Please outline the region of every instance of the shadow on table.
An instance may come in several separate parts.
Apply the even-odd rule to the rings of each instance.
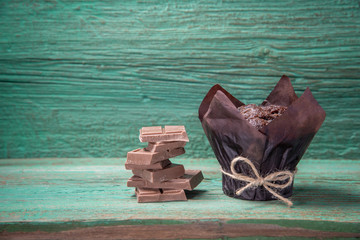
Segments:
[[[191,191],[185,190],[186,195],[187,199],[193,199],[198,198],[205,194],[208,191],[206,190],[193,190]],[[136,195],[134,194],[131,195],[132,198],[136,198]]]
[[[187,199],[194,199],[199,198],[204,195],[207,191],[208,190],[195,190],[189,191],[185,190],[186,195]]]
[[[344,189],[344,188],[339,189],[334,187],[318,185],[307,185],[305,186],[294,186],[294,193],[292,199],[298,205],[308,205],[323,206],[325,205],[330,206],[334,206],[339,207],[340,205],[350,207],[358,207],[360,200],[360,196],[357,189],[355,184],[353,192],[348,188]]]

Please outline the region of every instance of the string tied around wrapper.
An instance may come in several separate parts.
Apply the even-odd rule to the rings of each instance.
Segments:
[[[252,162],[247,158],[240,156],[236,156],[231,162],[230,169],[232,173],[225,172],[222,168],[221,171],[222,173],[234,179],[235,179],[247,182],[248,184],[236,190],[236,195],[240,195],[246,190],[253,187],[257,187],[262,186],[275,197],[285,203],[290,207],[294,204],[288,199],[282,196],[271,188],[280,189],[284,189],[292,184],[296,170],[293,172],[286,170],[271,173],[264,177],[260,176],[259,172],[257,170]],[[235,170],[235,164],[240,161],[242,161],[249,165],[257,178],[250,177],[239,173]],[[285,183],[281,184],[274,183],[278,181],[286,181]]]

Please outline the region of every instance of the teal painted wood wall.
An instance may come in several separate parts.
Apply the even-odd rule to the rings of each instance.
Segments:
[[[128,151],[145,145],[138,142],[138,128],[149,125],[184,124],[188,131],[190,140],[185,157],[212,157],[213,155],[197,117],[197,109],[203,97],[213,84],[219,83],[234,95],[246,103],[260,103],[267,95],[283,74],[290,76],[297,93],[301,94],[308,85],[327,113],[327,118],[304,157],[323,159],[358,159],[360,136],[360,81],[359,77],[360,57],[360,5],[358,1],[132,1],[110,1],[78,2],[53,0],[49,1],[0,1],[0,158],[65,157],[124,157]]]

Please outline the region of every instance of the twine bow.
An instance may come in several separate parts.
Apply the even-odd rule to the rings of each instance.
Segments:
[[[243,187],[236,190],[236,195],[241,195],[247,188],[262,186],[275,197],[285,203],[290,207],[294,204],[290,200],[285,198],[271,188],[283,189],[291,185],[293,181],[294,175],[297,171],[293,172],[287,170],[275,172],[268,175],[262,178],[259,173],[251,161],[247,158],[240,156],[234,158],[231,162],[231,173],[225,172],[222,168],[221,171],[222,173],[234,179],[244,181],[249,183]],[[239,173],[235,170],[235,165],[238,161],[242,161],[248,164],[251,168],[256,177],[257,178],[253,178]],[[287,180],[284,184],[278,184],[274,182],[278,181],[284,181]]]

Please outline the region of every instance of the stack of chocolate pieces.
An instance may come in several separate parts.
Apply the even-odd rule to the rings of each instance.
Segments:
[[[184,147],[189,140],[184,126],[166,126],[163,128],[160,126],[144,127],[140,129],[140,142],[148,142],[148,147],[134,150],[127,153],[127,160],[125,164],[125,168],[132,171],[134,175],[127,182],[127,187],[134,187],[138,202],[151,202],[174,201],[187,200],[184,190],[192,190],[203,180],[203,176],[201,170],[185,170],[183,165],[172,163],[169,159],[186,153]]]

